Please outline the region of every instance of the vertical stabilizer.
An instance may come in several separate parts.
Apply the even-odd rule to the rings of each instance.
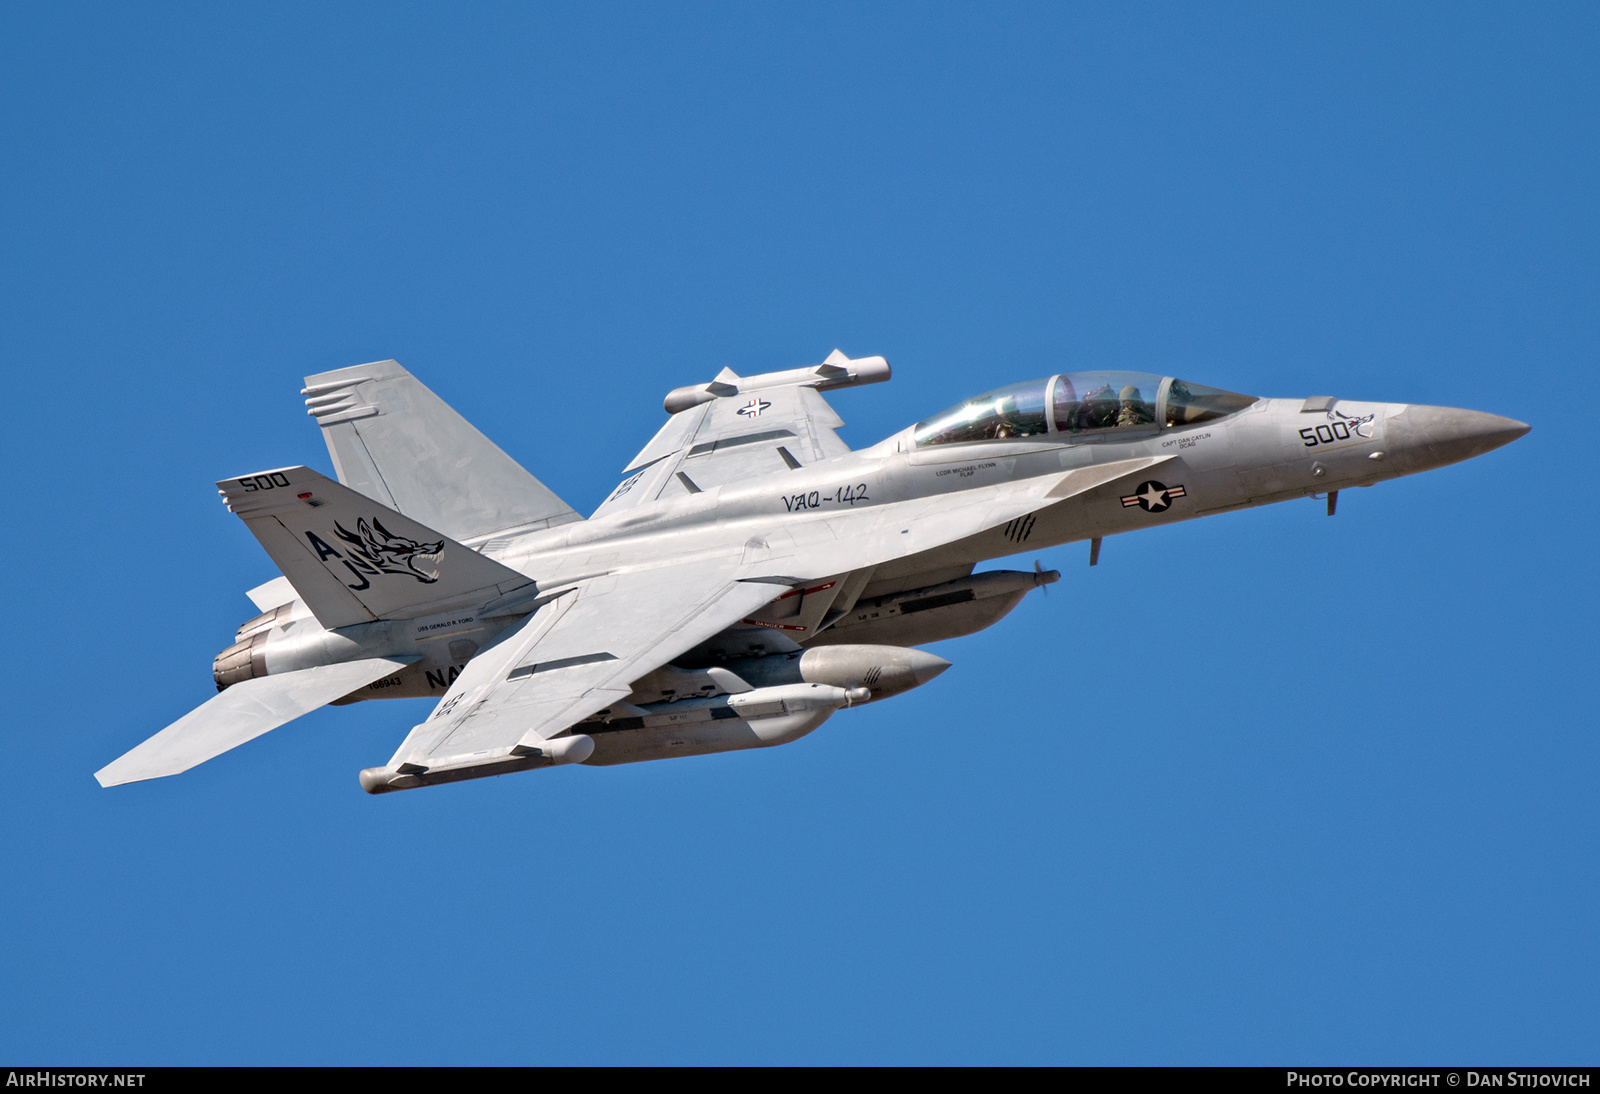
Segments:
[[[309,412],[320,424],[341,483],[458,541],[471,544],[497,534],[535,530],[580,520],[581,516],[392,359],[350,367],[307,377],[304,391]]]
[[[322,626],[330,630],[381,619],[411,618],[468,598],[482,603],[533,583],[528,577],[399,512],[304,467],[290,467],[219,481],[216,486],[230,509],[243,520]]]

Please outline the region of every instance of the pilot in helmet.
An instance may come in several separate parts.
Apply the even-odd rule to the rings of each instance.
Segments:
[[[1115,424],[1120,427],[1152,423],[1155,417],[1148,404],[1144,401],[1138,388],[1132,384],[1122,387],[1119,393],[1120,406]]]
[[[1092,390],[1085,395],[1082,408],[1082,418],[1087,428],[1105,428],[1115,424],[1118,411],[1117,397],[1110,385],[1106,384]]]

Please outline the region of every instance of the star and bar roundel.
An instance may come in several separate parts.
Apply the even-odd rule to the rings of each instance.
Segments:
[[[1139,506],[1147,512],[1162,512],[1170,508],[1173,499],[1185,496],[1186,492],[1184,485],[1168,487],[1157,481],[1151,480],[1141,483],[1133,494],[1122,496],[1120,500],[1123,507]]]

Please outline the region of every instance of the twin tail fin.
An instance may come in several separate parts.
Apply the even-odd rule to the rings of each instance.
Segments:
[[[301,465],[219,481],[216,486],[230,509],[244,521],[320,623],[330,629],[383,619],[408,618],[449,608],[449,602],[471,603],[473,596],[486,601],[533,583],[528,577],[399,512]]]
[[[340,482],[459,541],[476,546],[487,539],[557,526],[583,519],[573,509],[395,361],[389,360],[349,367],[306,377],[305,403],[322,430]]]

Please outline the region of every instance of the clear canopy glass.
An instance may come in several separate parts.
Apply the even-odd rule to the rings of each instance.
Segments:
[[[1165,423],[1168,427],[1194,424],[1217,419],[1245,408],[1257,401],[1256,397],[1249,396],[1172,379],[1164,397]]]
[[[1163,377],[1152,374],[1122,371],[1093,371],[1052,377],[1054,388],[1051,402],[1056,432],[1075,433],[1106,429],[1152,426],[1156,419],[1156,402]]]
[[[1063,374],[1000,388],[964,402],[915,426],[914,444],[922,446],[1062,434],[1070,435],[1180,427],[1221,418],[1253,404],[1256,398],[1147,373],[1105,370]]]
[[[1000,388],[958,405],[916,426],[915,441],[917,445],[944,444],[1043,435],[1050,431],[1045,408],[1049,380],[1039,380]]]

